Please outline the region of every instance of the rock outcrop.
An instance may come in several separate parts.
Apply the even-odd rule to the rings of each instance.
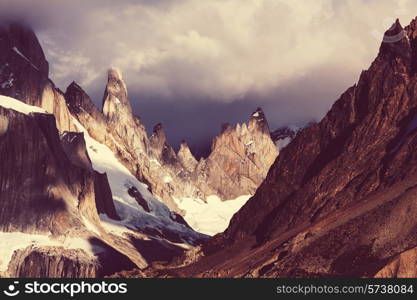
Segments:
[[[206,195],[217,195],[224,200],[236,198],[241,195],[246,195],[253,194],[264,179],[270,167],[278,155],[278,151],[271,138],[268,123],[262,110],[258,108],[252,115],[248,123],[238,124],[233,128],[226,124],[223,127],[220,135],[213,140],[211,152],[207,159],[201,160],[196,167],[197,184]]]
[[[180,148],[177,154],[178,161],[179,161],[183,168],[189,172],[193,172],[197,166],[198,162],[192,153],[187,143],[183,140],[180,145]]]
[[[49,79],[49,65],[37,38],[33,31],[29,28],[21,24],[14,23],[0,24],[0,94],[20,100],[27,104],[44,108],[48,112],[55,115],[58,129],[62,131],[66,130],[70,131],[76,129],[72,123],[70,115],[65,104],[65,100],[61,91],[59,91]]]
[[[417,278],[417,249],[413,248],[402,253],[396,256],[385,266],[380,270],[379,270],[375,276],[377,278]]]
[[[39,42],[34,33],[31,29],[20,24],[11,23],[9,24],[2,24],[0,27],[0,87],[1,94],[15,98],[31,105],[41,106],[43,89],[48,83],[49,66]]]

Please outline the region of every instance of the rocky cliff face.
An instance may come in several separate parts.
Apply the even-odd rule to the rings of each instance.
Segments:
[[[391,276],[411,274],[415,271],[412,265],[407,268],[400,267],[401,262],[412,259],[413,252],[406,252],[417,245],[416,225],[417,209],[416,200],[417,158],[416,154],[417,132],[416,112],[417,108],[416,87],[417,19],[403,30],[398,20],[386,34],[386,40],[381,46],[378,56],[367,71],[363,71],[357,84],[348,89],[335,103],[323,120],[300,131],[291,143],[284,148],[272,166],[265,180],[255,194],[232,219],[227,230],[210,240],[204,247],[199,259],[186,267],[161,271],[174,276],[217,276],[278,277]]]
[[[12,23],[1,26],[0,31],[0,51],[1,55],[0,60],[0,90],[2,95],[10,96],[32,105],[40,106],[43,90],[48,83],[48,78],[49,66],[42,49],[35,35],[31,29],[21,25]]]
[[[177,154],[177,156],[178,160],[184,169],[191,173],[192,172],[194,171],[198,163],[198,162],[192,153],[186,141],[182,141],[180,148]]]
[[[195,171],[199,186],[204,191],[209,189],[205,194],[212,194],[220,196],[221,199],[233,199],[241,195],[253,194],[265,177],[270,167],[279,153],[271,138],[268,123],[262,110],[258,109],[252,115],[247,124],[237,124],[235,128],[230,127],[227,123],[223,126],[221,134],[213,140],[211,152],[207,159],[199,161]]]
[[[55,115],[58,129],[62,131],[67,130],[74,130],[75,128],[71,121],[70,115],[67,109],[63,95],[48,78],[49,74],[49,65],[45,58],[43,51],[33,31],[29,28],[20,24],[13,23],[0,26],[0,94],[12,97],[20,100],[30,105],[38,106]]]

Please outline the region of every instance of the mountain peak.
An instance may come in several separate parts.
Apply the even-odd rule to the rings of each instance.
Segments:
[[[108,70],[108,79],[109,81],[114,79],[122,81],[123,80],[122,73],[120,69],[114,67],[110,67]]]
[[[153,132],[150,138],[150,141],[153,146],[158,149],[162,149],[166,142],[166,136],[162,123],[159,123],[155,125],[153,129]]]
[[[384,57],[384,59],[390,59],[401,58],[407,67],[411,66],[412,50],[411,44],[408,36],[406,31],[402,26],[398,18],[389,29],[385,33],[381,44],[380,51],[380,56]]]
[[[269,126],[265,115],[262,109],[263,108],[258,107],[254,113],[253,112],[249,120],[248,127],[249,130],[252,131],[257,129],[261,131],[269,134]]]
[[[252,114],[250,118],[250,120],[256,120],[258,122],[262,122],[266,121],[266,118],[264,113],[262,109],[263,108],[258,107]]]
[[[103,112],[107,118],[112,118],[116,115],[128,115],[128,119],[133,118],[132,113],[132,109],[130,103],[128,99],[128,94],[126,85],[122,77],[120,70],[111,67],[108,71],[108,79],[103,99]]]
[[[182,148],[189,148],[188,143],[187,144],[186,140],[183,139],[181,142],[180,146],[180,150]]]
[[[198,163],[197,161],[191,152],[187,143],[184,139],[180,144],[180,148],[177,154],[178,159],[181,164],[186,170],[190,172],[194,171]]]
[[[74,81],[72,81],[70,85],[66,88],[65,95],[65,100],[70,110],[74,111],[79,112],[81,107],[83,107],[84,101],[84,99],[86,95],[85,93],[79,85]]]
[[[155,125],[153,129],[153,134],[155,134],[159,136],[159,135],[164,134],[165,134],[164,129],[162,123],[159,123]]]
[[[43,76],[48,77],[49,73],[49,65],[44,54],[43,50],[35,33],[28,25],[20,22],[11,22],[4,24],[0,24],[0,40],[3,40],[0,46],[0,50],[3,54],[7,51],[11,51],[14,55],[23,59],[25,63],[30,64],[30,66],[40,72]]]
[[[108,69],[108,76],[107,91],[110,93],[117,94],[121,93],[125,94],[126,98],[128,96],[127,89],[125,82],[123,81],[123,77],[121,71],[116,68],[112,67]]]
[[[20,23],[6,23],[0,22],[0,94],[12,97],[31,105],[41,106],[42,100],[42,89],[48,84],[49,66],[39,41],[31,28]]]
[[[226,122],[227,123],[223,123],[221,126],[221,134],[231,129],[231,127],[230,123]]]
[[[71,84],[70,83],[66,89],[66,92],[71,91],[75,91],[80,93],[84,93],[85,95],[85,92],[79,84],[74,81],[72,81]]]

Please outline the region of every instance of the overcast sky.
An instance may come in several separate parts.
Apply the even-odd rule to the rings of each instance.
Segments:
[[[176,144],[185,137],[193,147],[207,145],[208,138],[218,133],[221,123],[245,121],[258,105],[264,109],[272,128],[287,125],[299,125],[312,120],[319,120],[343,91],[356,82],[361,70],[368,67],[376,55],[383,33],[397,17],[406,26],[417,13],[417,0],[147,0],[67,0],[0,0],[0,13],[27,20],[36,30],[50,63],[51,78],[63,91],[73,79],[84,87],[97,104],[101,103],[108,68],[112,66],[122,69],[134,110],[149,128],[162,121],[171,141]]]

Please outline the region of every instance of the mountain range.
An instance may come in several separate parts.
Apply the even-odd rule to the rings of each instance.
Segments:
[[[404,29],[397,20],[386,33],[376,58],[368,69],[362,72],[357,83],[344,92],[320,122],[308,124],[305,128],[281,128],[271,132],[263,110],[257,108],[247,122],[233,126],[224,123],[218,136],[213,140],[210,155],[197,161],[184,140],[177,152],[169,145],[162,124],[157,124],[149,137],[139,116],[134,114],[121,72],[113,67],[109,70],[101,108],[97,107],[80,85],[74,82],[62,93],[49,78],[48,63],[34,32],[21,24],[7,24],[0,28],[0,165],[0,252],[0,275],[9,277],[282,277],[417,277],[416,258],[417,236],[417,151],[417,19]]]

